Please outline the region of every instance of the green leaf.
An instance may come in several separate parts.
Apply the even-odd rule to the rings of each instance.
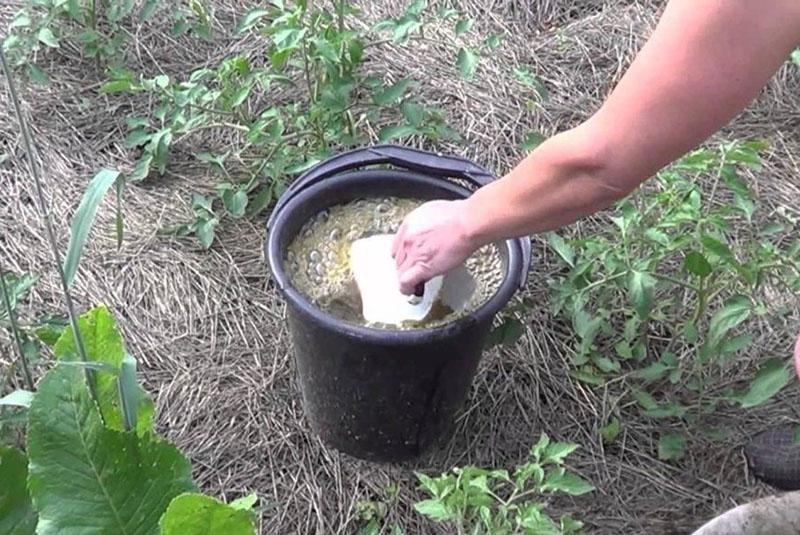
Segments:
[[[155,533],[158,528],[158,521],[172,499],[182,493],[196,491],[191,478],[191,467],[188,461],[174,445],[148,434],[142,436],[115,431],[104,427],[97,410],[88,393],[81,369],[59,365],[47,373],[40,383],[38,392],[30,408],[28,428],[29,473],[28,486],[40,518],[38,534],[95,533]]]
[[[609,444],[614,442],[620,432],[620,422],[618,418],[614,417],[608,424],[604,426],[599,429],[599,433],[604,443]]]
[[[154,406],[150,396],[135,382],[135,368],[130,361],[124,367],[125,353],[124,343],[113,316],[105,306],[99,306],[85,313],[79,319],[79,329],[83,339],[88,361],[108,366],[111,371],[95,371],[95,378],[101,413],[107,427],[119,431],[125,431],[123,403],[130,404],[127,409],[136,406],[136,432],[141,435],[151,431],[154,412]],[[77,361],[78,355],[72,328],[67,328],[54,347],[54,356],[63,361]],[[121,398],[120,387],[124,389],[124,403]],[[132,371],[134,375],[133,380],[128,376]],[[123,370],[127,376],[122,376]]]
[[[405,138],[412,135],[416,135],[421,133],[419,129],[411,125],[405,124],[401,125],[391,125],[383,127],[380,131],[378,136],[380,141],[383,143],[396,139]]]
[[[578,496],[592,492],[595,488],[579,476],[567,472],[561,468],[550,473],[546,478],[542,487],[542,491],[561,492],[574,496]]]
[[[545,136],[538,132],[529,132],[525,137],[521,146],[522,150],[525,152],[529,152],[533,150],[537,147],[547,139]]]
[[[199,221],[196,228],[196,236],[205,249],[209,249],[215,239],[215,229],[219,222],[219,220],[215,217]]]
[[[269,14],[269,10],[256,8],[251,10],[245,14],[236,27],[236,33],[243,33],[254,27],[261,19]]]
[[[490,331],[485,344],[486,349],[500,345],[509,346],[513,345],[523,335],[523,326],[521,322],[514,318],[506,318],[500,325]]]
[[[71,234],[66,257],[63,268],[66,281],[69,286],[73,282],[80,260],[83,247],[93,223],[96,212],[106,193],[120,175],[119,171],[104,169],[99,172],[92,180],[88,186],[73,219],[71,227]]]
[[[455,35],[459,36],[470,31],[474,23],[474,19],[466,18],[468,19],[462,19],[458,21],[455,27]]]
[[[748,319],[752,311],[752,305],[747,297],[739,296],[728,299],[723,307],[714,314],[709,323],[707,343],[712,348],[718,348],[723,339],[727,334],[731,330]]]
[[[751,335],[745,334],[725,339],[720,346],[720,353],[727,355],[731,355],[744,349],[751,345],[754,339]]]
[[[763,404],[774,396],[789,382],[790,374],[784,361],[773,357],[762,364],[747,392],[737,398],[743,408],[749,408]]]
[[[472,50],[465,47],[459,48],[456,64],[459,74],[465,79],[469,80],[474,77],[479,59],[478,55]]]
[[[698,333],[696,325],[692,321],[687,321],[683,326],[682,331],[683,337],[691,344],[697,343],[698,338]]]
[[[173,499],[160,521],[161,535],[249,535],[255,533],[254,516],[250,511],[232,507],[214,498],[200,494],[186,493]]]
[[[255,493],[251,493],[251,494],[241,497],[235,500],[228,505],[235,509],[248,511],[252,510],[254,506],[258,500],[258,495]]]
[[[120,406],[122,417],[124,430],[129,431],[137,429],[138,411],[140,404],[140,391],[136,375],[136,360],[131,356],[126,353],[123,358],[120,373],[117,380],[120,400]]]
[[[654,362],[648,366],[633,373],[634,377],[647,381],[655,381],[661,379],[670,368],[661,362]]]
[[[28,391],[29,390],[18,389],[0,398],[0,406],[15,406],[28,408],[30,405],[34,397],[34,392]]]
[[[542,460],[543,463],[551,462],[549,463],[561,464],[565,458],[576,450],[579,446],[578,444],[559,442],[549,444],[544,453]]]
[[[540,101],[548,100],[549,94],[545,85],[539,78],[526,69],[516,68],[514,70],[514,74],[517,80],[524,86],[534,89]]]
[[[648,317],[653,307],[654,292],[656,281],[650,274],[638,271],[632,271],[628,279],[628,295],[636,311],[640,318],[644,319]]]
[[[484,42],[484,46],[490,50],[494,50],[500,45],[502,38],[496,34],[492,34],[487,37]]]
[[[39,41],[49,47],[54,48],[58,48],[59,46],[58,40],[51,30],[47,27],[43,27],[37,32],[37,37]]]
[[[130,132],[126,138],[125,143],[126,146],[131,148],[140,146],[146,144],[151,140],[152,136],[152,132],[142,129],[138,129]]]
[[[100,87],[100,93],[107,94],[119,93],[126,92],[130,91],[133,87],[132,80],[128,79],[120,79],[116,80],[112,80],[105,83]]]
[[[416,128],[418,128],[422,126],[425,120],[425,109],[420,105],[414,102],[406,101],[401,104],[400,109],[401,113],[408,123],[410,125]]]
[[[408,89],[414,82],[410,79],[402,79],[388,87],[384,88],[379,92],[373,95],[373,102],[379,106],[387,106],[394,103],[403,97]]]
[[[701,242],[706,250],[724,260],[730,260],[734,259],[733,254],[728,246],[713,236],[707,235],[703,235],[701,238]]]
[[[661,245],[665,246],[669,245],[670,240],[669,236],[665,233],[661,231],[654,228],[648,228],[644,233],[644,237],[650,241]]]
[[[791,60],[795,63],[793,64],[800,66],[800,48],[798,48],[793,51],[790,56]]]
[[[153,154],[149,152],[145,152],[140,158],[137,163],[133,172],[129,176],[130,180],[137,182],[145,179],[149,174],[151,165],[153,161]]]
[[[712,267],[705,257],[705,256],[698,252],[694,251],[691,252],[685,257],[683,265],[684,269],[690,273],[699,277],[704,278],[708,276],[712,273]]]
[[[632,394],[640,406],[646,410],[653,410],[658,407],[658,403],[651,395],[644,391],[637,389],[632,390]]]
[[[161,0],[146,0],[139,14],[140,21],[145,21],[149,19],[152,15]]]
[[[665,433],[659,438],[658,451],[659,459],[667,461],[670,460],[680,460],[685,454],[685,449],[687,440],[685,435],[682,433]]]
[[[38,67],[30,63],[26,65],[27,74],[29,78],[36,84],[43,86],[49,84],[49,80],[46,74]]]
[[[449,510],[446,505],[439,500],[435,499],[428,499],[415,504],[414,507],[417,512],[434,520],[439,521],[447,521],[455,518],[455,513]]]
[[[244,215],[248,203],[248,199],[246,191],[240,190],[236,192],[228,191],[224,192],[222,197],[226,210],[234,217],[238,218]]]
[[[547,449],[550,444],[550,439],[548,435],[542,433],[538,441],[531,449],[531,455],[537,462],[541,460]]]
[[[547,234],[547,239],[548,243],[564,262],[568,264],[571,268],[575,266],[575,253],[573,248],[558,234],[552,232]]]
[[[30,15],[26,11],[22,10],[17,12],[9,25],[9,29],[26,27],[30,27],[32,22]]]
[[[26,486],[28,470],[28,461],[24,454],[18,450],[13,448],[0,447],[0,500],[0,533],[11,535],[32,535],[36,532],[37,517],[32,505]]]

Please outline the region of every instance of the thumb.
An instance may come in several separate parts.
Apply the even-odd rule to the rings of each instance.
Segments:
[[[399,283],[401,293],[405,295],[413,295],[416,286],[420,283],[426,282],[429,278],[429,271],[426,266],[419,264],[414,264],[399,274]]]

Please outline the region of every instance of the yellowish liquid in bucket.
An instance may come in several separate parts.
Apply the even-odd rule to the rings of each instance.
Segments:
[[[332,316],[355,324],[372,327],[398,329],[394,326],[368,323],[362,316],[361,299],[351,268],[350,247],[355,240],[377,234],[395,233],[406,215],[425,201],[387,197],[362,199],[334,206],[317,214],[304,225],[287,249],[285,260],[286,271],[293,285],[314,304]],[[401,328],[427,328],[444,324],[471,312],[488,300],[498,289],[503,280],[504,268],[497,246],[489,245],[480,249],[468,259],[465,265],[476,282],[476,290],[465,308],[456,313],[438,299],[423,321],[406,323]]]

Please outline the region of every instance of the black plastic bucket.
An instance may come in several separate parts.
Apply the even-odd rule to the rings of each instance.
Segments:
[[[326,444],[355,457],[373,461],[392,462],[414,458],[445,435],[465,399],[494,316],[526,281],[531,251],[529,239],[507,240],[501,250],[506,276],[495,295],[469,315],[437,328],[409,330],[385,330],[352,325],[323,312],[292,286],[284,267],[285,250],[305,222],[325,208],[355,199],[376,196],[393,196],[428,200],[467,198],[474,189],[494,180],[491,173],[467,160],[387,144],[343,153],[315,166],[295,181],[280,198],[269,221],[265,253],[275,281],[287,303],[287,313],[305,411],[313,429]]]

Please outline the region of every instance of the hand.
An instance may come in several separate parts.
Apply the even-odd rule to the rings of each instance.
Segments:
[[[406,295],[412,295],[417,284],[423,283],[456,267],[465,261],[479,246],[470,237],[467,222],[466,200],[456,201],[434,201],[425,203],[413,211],[405,218],[396,235],[392,247],[392,255],[396,262],[401,292]]]

